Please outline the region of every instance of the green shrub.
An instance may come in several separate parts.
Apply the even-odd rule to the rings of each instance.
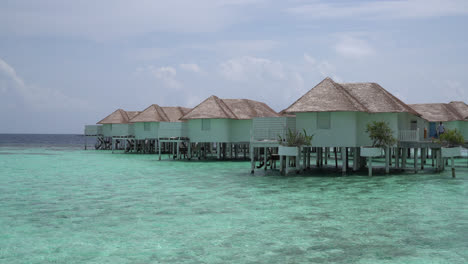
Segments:
[[[307,135],[307,133],[304,128],[302,133],[297,131],[293,131],[289,128],[287,133],[286,134],[284,139],[280,136],[279,136],[278,140],[281,145],[288,146],[295,146],[310,145],[313,138],[313,135]]]
[[[440,142],[444,145],[449,147],[453,147],[462,145],[464,143],[464,139],[462,135],[458,129],[447,129],[444,133],[440,135]]]
[[[368,133],[370,138],[371,139],[373,143],[372,144],[373,147],[385,147],[393,145],[396,143],[396,139],[393,136],[393,132],[386,122],[380,121],[373,121],[372,123],[368,123],[367,126],[366,133]]]

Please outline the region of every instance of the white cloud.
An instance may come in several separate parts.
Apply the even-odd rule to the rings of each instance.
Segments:
[[[258,80],[272,79],[277,80],[284,80],[286,77],[285,71],[282,63],[276,61],[272,61],[268,59],[252,57],[248,56],[243,56],[243,57],[231,59],[220,64],[220,72],[223,77],[229,80],[236,81],[249,81],[253,79]]]
[[[369,56],[374,54],[375,52],[371,45],[364,39],[360,38],[356,36],[350,35],[345,34],[340,36],[338,41],[334,47],[335,51],[340,55],[347,57],[354,58],[361,58]]]
[[[194,63],[187,63],[185,64],[180,64],[179,67],[183,70],[196,73],[200,73],[203,72],[200,66]]]
[[[336,68],[333,64],[326,60],[318,60],[306,53],[304,55],[304,59],[307,63],[306,67],[306,71],[310,73],[311,72],[317,72],[319,73],[321,77],[330,77],[336,81],[340,81],[342,80],[336,73]]]
[[[24,101],[27,105],[37,109],[87,109],[91,106],[86,102],[79,99],[70,97],[64,94],[59,90],[47,88],[42,88],[27,84],[24,81],[16,72],[16,70],[0,57],[0,77],[2,86],[5,85],[2,90],[6,91],[10,89],[14,90]]]
[[[137,74],[141,74],[141,73],[149,75],[155,78],[163,84],[164,86],[178,90],[178,89],[182,88],[182,84],[176,79],[177,75],[177,72],[175,68],[170,66],[157,67],[150,65],[151,66],[137,68],[136,73]]]
[[[468,1],[464,0],[390,0],[386,1],[371,1],[356,3],[330,3],[327,1],[315,1],[309,4],[288,8],[287,11],[295,15],[300,15],[304,18],[309,19],[325,19],[323,18],[344,19],[354,18],[359,19],[387,19],[410,18],[424,18],[445,16],[464,15],[468,15]]]

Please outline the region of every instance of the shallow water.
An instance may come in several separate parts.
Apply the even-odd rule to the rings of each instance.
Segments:
[[[84,151],[74,147],[48,147],[0,146],[0,235],[0,263],[7,263],[446,263],[468,263],[468,169],[457,168],[457,179],[452,179],[449,171],[440,174],[432,173],[381,175],[370,178],[363,174],[344,177],[330,176],[336,174],[280,176],[277,172],[257,172],[253,177],[249,172],[249,162],[198,162],[158,161],[155,155],[112,154],[106,151]]]

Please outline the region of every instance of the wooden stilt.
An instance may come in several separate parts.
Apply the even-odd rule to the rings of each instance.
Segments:
[[[398,146],[395,150],[395,168],[397,168],[398,170],[399,166],[400,153],[400,149]]]
[[[390,162],[390,149],[391,148],[387,147],[385,149],[385,173],[388,174],[389,174]]]
[[[254,152],[254,148],[252,144],[250,147],[250,153],[251,167],[251,171],[252,175],[254,173],[255,165]]]
[[[455,157],[451,157],[451,166],[452,174],[452,178],[455,178],[456,177],[455,173],[454,158]]]
[[[358,149],[359,148],[355,147],[353,149],[353,171],[357,171],[358,169],[358,164],[359,156]]]
[[[337,147],[334,147],[334,151],[335,161],[335,169],[338,170],[338,162],[337,151]]]
[[[418,171],[418,148],[414,148],[414,168],[416,174]]]
[[[371,176],[372,176],[372,157],[368,157],[368,175]]]
[[[346,175],[347,165],[346,163],[347,159],[347,154],[346,147],[342,147],[341,149],[342,155],[341,153],[342,157],[342,173],[344,177]]]
[[[267,149],[268,148],[264,147],[264,170],[267,170]]]

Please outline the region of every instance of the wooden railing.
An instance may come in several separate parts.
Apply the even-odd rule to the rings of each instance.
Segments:
[[[256,141],[267,140],[278,140],[280,135],[283,139],[286,134],[286,129],[281,129],[263,128],[257,128],[259,129],[254,129],[251,134],[251,136],[252,140]]]
[[[415,130],[400,130],[398,136],[398,140],[401,141],[419,141],[419,128]]]

